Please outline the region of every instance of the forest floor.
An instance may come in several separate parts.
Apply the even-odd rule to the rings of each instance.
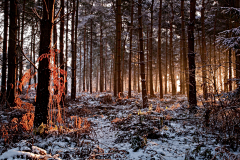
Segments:
[[[69,100],[65,106],[65,121],[63,125],[56,126],[50,129],[44,128],[46,126],[39,127],[37,131],[25,132],[3,132],[3,126],[9,124],[14,128],[14,123],[10,120],[14,117],[21,117],[19,111],[13,110],[1,111],[0,115],[1,128],[0,151],[0,159],[62,159],[66,160],[77,159],[101,159],[146,160],[199,159],[240,159],[240,148],[238,143],[223,143],[222,137],[224,137],[221,132],[213,130],[205,126],[205,109],[199,102],[199,107],[196,113],[189,113],[187,97],[179,95],[173,97],[170,95],[165,95],[163,99],[155,98],[149,99],[149,108],[141,109],[141,94],[133,93],[133,98],[128,99],[126,98],[117,99],[113,98],[111,93],[97,93],[91,94],[83,92],[78,94],[77,98],[74,102]],[[55,114],[59,113],[55,108]],[[54,121],[58,121],[57,117]]]

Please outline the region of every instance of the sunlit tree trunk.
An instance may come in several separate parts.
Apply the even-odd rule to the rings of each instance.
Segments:
[[[1,92],[1,97],[2,101],[4,98],[4,103],[6,99],[6,71],[7,65],[6,67],[7,57],[7,47],[8,41],[7,43],[8,31],[8,1],[6,0],[4,4],[4,29],[3,46],[3,51],[2,68],[2,79],[1,83],[2,81]]]
[[[196,105],[197,107],[196,89],[195,71],[195,60],[194,43],[194,32],[195,18],[195,14],[196,8],[195,10],[196,0],[190,0],[190,22],[188,28],[188,51],[189,69],[189,105],[191,109],[194,109]]]
[[[159,74],[158,72],[159,76],[159,79],[160,99],[164,98],[163,97],[163,86],[162,82],[163,84],[162,79],[162,66],[161,53],[162,55],[161,48],[161,25],[162,9],[162,0],[160,0],[159,12],[159,16],[158,29],[158,51],[159,67]]]
[[[134,9],[133,11],[134,7],[134,0],[131,0],[131,22],[130,26],[131,24],[130,33],[130,44],[129,59],[129,79],[128,84],[129,82],[128,87],[128,98],[131,98],[131,77],[132,79],[131,74],[132,70],[131,70],[132,68],[132,64],[131,66],[132,60],[132,38],[133,22],[133,15]]]
[[[46,57],[39,61],[38,76],[37,96],[36,103],[35,111],[34,126],[37,127],[42,123],[47,124],[48,120],[48,109],[50,92],[49,88],[50,82],[50,80],[49,57]],[[40,31],[41,29],[40,40],[40,44],[39,57],[43,55],[44,54],[49,54],[51,48],[52,40],[52,34],[53,26],[54,20],[53,22],[54,12],[54,6],[55,0],[45,0],[46,3],[43,3],[43,15],[41,21],[41,26]]]
[[[170,3],[171,7],[172,14],[170,24],[170,74],[171,78],[172,90],[172,95],[176,95],[176,90],[175,81],[174,66],[174,62],[173,64],[174,59],[173,50],[173,27],[174,13],[173,8],[173,4],[172,2]]]
[[[75,55],[75,48],[74,39],[75,41],[74,36],[74,31],[75,19],[74,21],[75,15],[75,0],[73,0],[73,6],[72,19],[71,26],[72,24],[71,33],[71,45],[72,61],[72,75],[71,79],[72,77],[71,81],[72,79],[71,86],[71,99],[74,100],[75,100],[76,96],[76,85],[74,79],[76,78],[75,65],[76,58]]]
[[[145,81],[146,83],[145,76],[145,68],[144,55],[143,44],[143,40],[142,23],[142,11],[141,13],[142,7],[142,0],[138,0],[138,14],[139,30],[138,28],[139,32],[139,50],[140,48],[139,52],[140,58],[141,72],[142,92],[143,108],[149,107],[148,106],[148,100],[146,92],[146,88]]]
[[[84,57],[83,72],[83,91],[87,90],[85,88],[86,84],[85,86],[86,80],[86,23],[84,26],[84,40],[83,45],[84,53]],[[85,9],[85,16],[86,14],[86,7]]]

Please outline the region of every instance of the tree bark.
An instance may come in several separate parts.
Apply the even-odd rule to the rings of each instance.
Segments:
[[[153,35],[153,10],[154,0],[152,0],[151,9],[150,7],[151,17],[151,23],[150,28],[151,26],[150,31],[150,51],[149,58],[149,62],[150,76],[149,74],[150,78],[150,97],[154,97],[153,82],[153,73],[152,64],[153,48],[153,39],[152,41],[153,37],[152,39]]]
[[[77,73],[76,75],[77,71],[77,65],[76,67],[77,59],[77,50],[78,34],[78,18],[79,12],[78,14],[79,8],[79,0],[77,0],[76,10],[75,29],[75,36],[74,51],[74,80],[73,78],[74,82],[74,86],[75,98],[76,96],[76,88],[77,84],[76,81]]]
[[[91,40],[90,45],[90,74],[89,72],[90,76],[90,92],[92,95],[92,50],[93,46],[92,42],[93,42],[92,36],[93,28],[93,21],[91,18],[91,26],[90,30],[91,30],[90,36]]]
[[[103,92],[103,84],[104,86],[103,77],[104,79],[103,74],[103,41],[102,36],[103,38],[102,22],[100,22],[100,92]]]
[[[197,105],[196,90],[195,70],[195,60],[194,43],[194,33],[195,17],[195,13],[196,9],[195,8],[196,0],[190,0],[190,22],[188,28],[188,50],[189,68],[189,103],[190,109],[194,109]]]
[[[163,97],[163,86],[162,82],[163,84],[162,79],[162,68],[161,64],[162,66],[161,53],[162,55],[161,48],[161,25],[162,9],[162,0],[160,0],[159,12],[159,16],[158,29],[159,27],[158,32],[158,51],[159,67],[159,79],[160,99],[164,98]]]
[[[74,27],[75,21],[74,23],[75,11],[76,11],[75,8],[75,0],[73,0],[73,5],[72,20],[71,38],[71,45],[72,61],[72,77],[71,81],[72,79],[71,88],[71,99],[74,100],[75,100],[76,96],[76,81],[74,79],[76,78],[75,65],[76,60],[75,51],[74,36]]]
[[[205,12],[205,4],[204,0],[202,0],[201,17],[201,22],[202,38],[202,45],[201,49],[202,49],[201,55],[202,65],[202,78],[203,82],[202,86],[203,90],[203,98],[206,99],[207,99],[207,76],[206,78],[207,74],[206,73],[207,69],[206,52],[206,48],[205,31],[205,22],[204,24],[205,18],[204,14]]]
[[[165,34],[166,38],[166,47],[165,54],[166,58],[165,63],[165,94],[169,93],[168,92],[167,90],[168,86],[168,78],[167,74],[168,70],[168,32],[167,34],[168,30],[166,27],[166,36]]]
[[[24,38],[23,40],[24,30],[24,17],[25,13],[24,15],[25,11],[25,6],[26,0],[24,0],[23,3],[22,19],[21,22],[22,20],[21,29],[22,27],[21,32],[21,47],[23,50],[23,46]],[[24,56],[20,55],[19,59],[20,58],[19,62],[20,60],[19,75],[19,81],[23,80],[22,79],[23,73],[23,58],[22,57]]]
[[[43,59],[39,61],[38,76],[37,97],[36,102],[35,113],[34,126],[37,127],[42,123],[47,124],[48,120],[48,109],[50,92],[49,88],[50,82],[50,77],[49,60],[48,56],[43,58]],[[52,37],[54,10],[54,6],[55,0],[45,0],[46,3],[43,3],[43,17],[42,15],[40,30],[41,30],[40,39],[40,44],[39,57],[45,54],[49,54],[50,52],[52,41]]]
[[[1,92],[1,98],[5,103],[6,97],[6,70],[7,54],[7,45],[8,41],[7,43],[8,31],[8,0],[6,0],[4,6],[4,29],[3,46],[3,53],[2,70],[2,79],[1,83],[2,81]]]
[[[67,65],[68,61],[68,27],[69,15],[67,15],[66,23],[67,21],[66,26],[66,51],[65,49],[66,62],[65,67],[66,75],[65,90],[65,95],[67,95],[68,89],[68,79],[67,81],[68,77],[68,63]],[[67,4],[67,13],[69,9],[68,3]]]
[[[148,100],[146,92],[146,88],[145,81],[146,83],[145,76],[145,70],[144,72],[145,68],[144,55],[143,45],[143,41],[142,24],[142,12],[141,14],[142,6],[142,0],[138,0],[138,14],[139,30],[139,39],[140,57],[141,73],[142,90],[142,96],[143,104],[143,108],[149,107],[148,106]]]
[[[9,35],[9,39],[8,58],[8,72],[7,91],[7,95],[10,106],[14,106],[15,104],[14,102],[16,94],[16,71],[17,73],[16,66],[16,55],[17,57],[16,48],[17,29],[17,2],[16,0],[12,0],[11,2],[10,0],[10,18]]]
[[[134,10],[133,12],[134,6],[134,0],[131,0],[131,22],[130,26],[131,24],[130,31],[130,45],[129,60],[129,77],[128,81],[129,79],[128,84],[128,98],[131,98],[131,74],[132,70],[131,70],[132,68],[132,64],[131,66],[132,60],[132,38],[133,22],[133,14]]]
[[[118,0],[116,1],[117,5],[117,19],[116,17],[117,23],[116,21],[117,25],[117,38],[116,36],[117,44],[117,73],[118,71],[117,75],[118,79],[117,77],[118,94],[121,93],[122,95],[121,79],[122,78],[121,75],[121,31],[122,27],[121,10],[121,0]]]
[[[60,28],[60,66],[61,64],[60,68],[63,72],[64,68],[64,63],[63,65],[64,61],[63,59],[64,57],[64,52],[63,54],[64,44],[63,45],[64,41],[63,43],[64,35],[64,20],[63,18],[61,19]],[[64,0],[61,0],[61,16],[59,17],[62,17],[64,16]],[[61,84],[64,84],[64,76],[65,76],[64,74],[60,74]],[[65,95],[66,94],[62,93],[61,103],[63,104],[65,100]]]
[[[174,61],[173,48],[173,27],[174,13],[173,8],[173,4],[172,2],[170,3],[171,7],[172,14],[170,24],[170,74],[171,78],[172,90],[172,95],[176,95],[176,90],[175,81],[174,66],[175,68],[173,61]]]
[[[181,33],[182,39],[182,45],[183,49],[182,47],[183,55],[183,69],[185,74],[184,75],[184,80],[186,84],[187,94],[189,100],[189,93],[188,95],[189,90],[188,85],[189,87],[188,82],[188,77],[187,62],[187,57],[186,42],[185,27],[185,22],[184,7],[184,0],[181,0],[181,14],[182,20],[181,18],[182,22],[181,25],[182,31],[182,35]],[[185,87],[185,86],[186,85],[182,86]]]
[[[84,64],[83,69],[83,91],[87,90],[85,88],[86,84],[85,86],[86,82],[86,23],[84,26],[84,40],[83,44],[84,52],[84,62],[83,66]],[[86,14],[86,7],[85,9],[85,16]]]

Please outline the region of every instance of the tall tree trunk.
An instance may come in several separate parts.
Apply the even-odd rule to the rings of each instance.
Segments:
[[[140,64],[139,66],[140,62],[140,43],[138,43],[138,66],[137,64],[138,68],[138,73],[137,71],[138,74],[137,75],[138,89],[138,93],[140,93],[140,81],[139,83],[140,79]]]
[[[190,0],[190,22],[188,28],[188,51],[189,69],[189,105],[191,109],[194,109],[196,105],[197,107],[196,89],[195,71],[195,60],[194,43],[194,33],[195,17],[195,13],[196,9],[195,8],[196,0]]]
[[[82,90],[82,82],[81,84],[82,76],[82,68],[81,70],[82,66],[82,54],[81,49],[82,51],[81,47],[82,43],[81,45],[81,41],[79,41],[79,53],[80,51],[79,56],[80,65],[79,70],[79,92],[83,91]]]
[[[83,69],[83,91],[87,90],[85,88],[86,84],[85,86],[86,80],[86,23],[84,26],[84,40],[83,44],[84,52],[84,62],[83,66],[84,64]],[[85,9],[85,16],[86,14],[86,7]]]
[[[205,19],[204,15],[205,9],[205,4],[204,0],[202,0],[201,17],[201,21],[202,37],[202,45],[201,49],[202,49],[201,55],[202,65],[202,76],[203,86],[202,84],[203,90],[203,98],[206,99],[207,99],[207,72],[206,74],[207,69],[206,52],[206,48],[205,31],[205,22],[204,24]]]
[[[154,0],[152,0],[151,9],[150,7],[151,17],[151,23],[150,27],[151,25],[150,32],[150,51],[149,62],[150,76],[149,74],[150,78],[150,97],[153,97],[154,96],[153,83],[153,75],[152,71],[153,73],[152,69],[153,71],[152,67],[152,63],[153,49],[153,43],[152,45],[153,41],[152,39],[153,35],[153,10]]]
[[[93,39],[92,39],[93,25],[93,21],[91,18],[91,25],[90,23],[91,27],[90,29],[91,31],[90,36],[91,40],[90,45],[90,74],[89,72],[90,76],[90,92],[92,95],[92,51],[93,45],[92,47],[93,43],[92,45]]]
[[[50,81],[49,57],[44,57],[40,62],[39,60],[38,77],[37,95],[35,111],[34,126],[37,127],[42,123],[47,124],[48,120],[48,110],[50,91],[49,89]],[[41,26],[40,31],[41,29],[40,40],[40,44],[39,57],[45,54],[49,54],[50,52],[52,41],[52,34],[53,26],[54,20],[53,22],[54,12],[54,6],[55,0],[45,0],[46,3],[43,3],[43,15],[41,21]]]
[[[133,12],[134,6],[134,0],[131,0],[131,22],[130,26],[131,24],[130,31],[130,46],[129,61],[129,77],[128,81],[129,79],[128,84],[128,98],[131,98],[131,75],[132,69],[131,71],[132,67],[132,64],[131,66],[132,60],[132,38],[133,22],[133,14],[134,10]]]
[[[104,76],[103,78],[103,40],[102,39],[103,35],[102,26],[102,22],[100,22],[100,92],[103,92],[103,84],[104,86],[103,82],[104,84],[103,80]]]
[[[134,60],[135,58],[134,63],[134,67],[133,70],[134,68],[133,79],[133,90],[136,91],[136,56],[133,57],[135,57]]]
[[[229,91],[232,91],[232,58],[231,60],[232,54],[231,49],[229,49],[229,82],[228,80],[229,86]]]
[[[173,4],[172,2],[170,3],[171,7],[172,15],[170,23],[171,23],[170,26],[170,74],[171,78],[172,90],[172,95],[176,95],[176,90],[175,81],[174,66],[174,62],[173,64],[174,59],[173,50],[173,27],[174,13],[173,8]]]
[[[66,62],[65,67],[66,75],[65,90],[65,95],[67,95],[68,89],[68,64],[67,66],[68,60],[68,27],[69,15],[67,15],[66,23],[67,21],[66,26],[66,46],[65,44],[66,48],[65,53],[66,58]],[[68,3],[67,4],[67,13],[69,9]]]
[[[78,14],[79,8],[79,0],[77,0],[76,11],[76,15],[75,19],[76,17],[75,24],[75,36],[74,51],[74,80],[73,78],[74,82],[75,90],[74,89],[75,95],[76,98],[76,84],[77,86],[76,81],[77,73],[76,75],[77,69],[76,63],[77,61],[77,50],[78,34],[78,18],[79,12]]]
[[[35,54],[36,54],[35,50],[36,36],[36,32],[38,28],[37,27],[35,32],[35,26],[32,28],[34,28],[33,41],[33,62],[35,65]],[[36,77],[37,79],[36,74],[34,77],[34,84],[38,83],[37,82]],[[34,66],[33,70],[34,74],[35,74],[36,70]]]
[[[117,42],[115,43],[114,58],[114,67],[113,65],[114,69],[114,97],[117,97],[118,90],[116,89],[118,89],[117,86]],[[117,38],[117,29],[116,31],[116,40]]]
[[[105,51],[105,56],[104,61],[105,67],[105,71],[104,75],[105,73],[104,77],[105,91],[107,91],[107,41],[104,43],[106,44],[105,48],[106,46]],[[106,32],[106,36],[107,38],[107,34]]]
[[[22,24],[21,29],[22,27],[21,32],[21,47],[23,50],[23,46],[24,38],[23,40],[24,30],[24,17],[25,13],[24,15],[25,11],[25,6],[26,0],[24,0],[23,3],[22,19],[21,22],[22,20]],[[22,57],[24,56],[20,55],[19,59],[20,63],[19,70],[19,81],[21,81],[23,74],[23,58]]]
[[[189,91],[188,85],[189,87],[188,82],[188,77],[187,62],[187,56],[186,43],[185,28],[185,22],[184,7],[184,0],[181,0],[181,20],[182,20],[181,24],[182,32],[181,34],[182,38],[181,37],[182,41],[182,45],[183,49],[182,47],[183,55],[183,69],[185,74],[184,75],[184,80],[186,84],[187,92],[188,100],[189,98],[188,90]],[[184,86],[185,88],[185,85]]]
[[[122,26],[121,11],[121,0],[116,0],[117,6],[117,19],[116,17],[117,23],[116,21],[117,25],[117,38],[116,36],[117,44],[117,73],[118,71],[117,75],[118,79],[117,78],[117,83],[118,93],[120,93],[120,91],[122,95],[121,78],[122,78],[121,75],[121,57],[120,59],[121,55],[121,32]]]
[[[142,0],[138,0],[138,14],[139,30],[139,39],[140,57],[141,73],[142,90],[142,96],[143,104],[143,108],[149,107],[148,106],[148,100],[146,92],[146,88],[145,81],[146,83],[145,76],[145,70],[144,72],[145,68],[144,55],[143,44],[143,40],[142,23],[142,12],[141,14],[142,6]]]
[[[228,92],[228,79],[227,81],[228,77],[228,71],[227,67],[228,57],[228,51],[226,51],[225,54],[225,59],[224,72],[224,92]]]
[[[3,46],[3,53],[2,70],[2,79],[1,83],[2,82],[1,91],[2,95],[1,93],[1,98],[5,103],[6,97],[6,70],[7,54],[7,45],[8,41],[7,43],[8,27],[8,0],[6,0],[4,6],[4,29]]]
[[[86,32],[86,40],[87,44],[86,49],[86,63],[87,61],[86,66],[86,77],[85,75],[86,79],[86,90],[88,93],[89,89],[89,54],[88,56],[89,52],[88,54],[89,49],[89,45],[88,34],[88,29]]]
[[[166,38],[166,44],[165,57],[166,57],[165,64],[165,94],[169,93],[167,92],[168,84],[167,86],[168,82],[168,78],[167,74],[168,68],[168,32],[167,34],[168,30],[167,28],[166,31],[166,36],[165,34]]]
[[[74,34],[74,29],[75,21],[74,23],[75,19],[74,21],[75,15],[75,0],[73,0],[73,5],[72,20],[71,38],[71,45],[72,61],[72,76],[71,91],[71,98],[73,101],[76,97],[76,81],[74,79],[76,78],[75,65],[76,60],[75,53]]]
[[[163,86],[162,82],[163,84],[162,79],[162,66],[161,53],[162,55],[161,48],[161,25],[162,9],[162,0],[160,0],[159,16],[158,29],[158,51],[159,67],[159,79],[160,99],[164,98],[163,97]]]
[[[63,40],[64,38],[64,20],[65,19],[61,18],[60,29],[60,66],[61,64],[60,68],[63,72],[64,68],[64,52],[63,54],[64,44]],[[64,0],[61,0],[61,16],[59,17],[63,17],[64,15]],[[60,74],[61,82],[59,83],[64,84],[64,74]],[[66,94],[62,93],[61,103],[63,104],[65,100],[65,95]]]
[[[180,57],[179,61],[180,71],[180,94],[182,94],[186,91],[183,90],[185,89],[183,80],[184,76],[183,71],[183,56],[182,45],[182,41],[181,39],[179,45],[180,43],[180,53],[179,51]]]
[[[147,69],[146,73],[147,71],[146,76],[146,91],[148,95],[149,89],[149,49],[150,51],[149,46],[149,34],[148,25],[147,28],[147,38],[146,45],[147,59]]]
[[[12,0],[11,2],[10,0],[10,18],[9,35],[9,39],[8,58],[8,73],[7,90],[7,94],[9,105],[13,107],[16,94],[16,71],[17,73],[16,66],[16,47],[17,29],[17,4],[16,0]]]
[[[214,36],[214,40],[213,38],[214,44],[214,78],[213,76],[214,84],[214,90],[216,95],[217,91],[217,78],[216,73],[217,69],[216,62],[216,21],[217,11],[215,11],[215,15],[214,26],[214,34],[213,32]]]

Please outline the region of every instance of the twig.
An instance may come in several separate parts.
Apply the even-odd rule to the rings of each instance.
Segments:
[[[48,14],[49,17],[49,13],[47,5],[45,0],[43,0],[44,4],[45,4],[46,10]]]
[[[35,69],[38,69],[32,61],[30,60],[29,59],[24,53],[22,49],[19,45],[17,45],[17,49],[20,49],[20,53],[33,65]]]
[[[59,15],[62,8],[60,8],[54,20],[55,21]]]
[[[35,8],[32,9],[33,13],[39,18],[40,21],[42,19],[37,12]]]
[[[59,23],[59,21],[60,23],[62,19],[67,15],[67,16],[73,12],[73,11],[68,12],[70,13],[64,14],[61,18],[60,16],[60,20],[59,20],[53,24],[53,26]]]

